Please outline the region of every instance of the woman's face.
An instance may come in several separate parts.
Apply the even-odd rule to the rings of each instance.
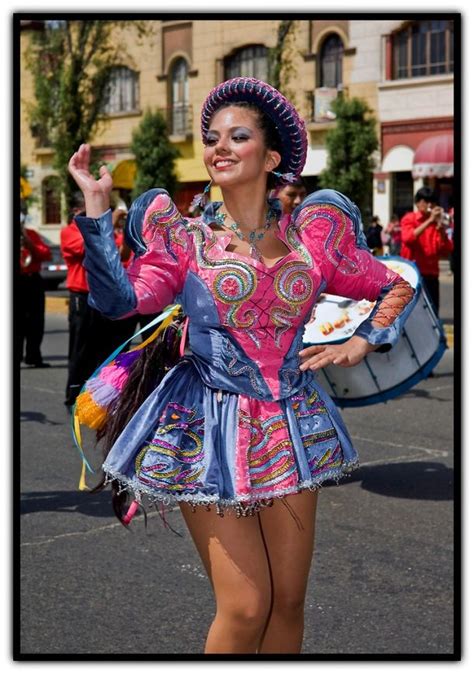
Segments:
[[[256,115],[253,111],[237,107],[226,107],[216,112],[212,119],[205,142],[204,157],[204,162],[210,176],[215,184],[223,188],[250,183],[254,183],[260,179],[266,183],[266,174],[277,167],[280,161],[280,155],[275,151],[267,150],[264,143],[264,135],[258,124]]]

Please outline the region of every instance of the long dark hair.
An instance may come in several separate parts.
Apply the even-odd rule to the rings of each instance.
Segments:
[[[130,369],[126,383],[118,398],[109,405],[105,422],[96,433],[96,441],[101,444],[104,460],[108,455],[110,450],[128,422],[168,371],[180,360],[180,344],[184,322],[184,316],[181,310],[178,315],[153,342],[144,347],[139,356]],[[115,514],[122,523],[127,497],[127,492],[121,489],[118,481],[114,479],[111,483],[112,495],[112,506]],[[102,491],[106,485],[107,479],[105,473],[100,481],[90,492],[95,493]]]

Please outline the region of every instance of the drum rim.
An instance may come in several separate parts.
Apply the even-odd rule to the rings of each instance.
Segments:
[[[412,388],[420,381],[426,378],[438,364],[447,348],[447,342],[443,333],[443,337],[440,341],[439,347],[427,362],[418,371],[411,375],[404,381],[385,391],[363,397],[353,398],[343,398],[330,396],[331,398],[338,407],[362,407],[388,401],[398,397]]]

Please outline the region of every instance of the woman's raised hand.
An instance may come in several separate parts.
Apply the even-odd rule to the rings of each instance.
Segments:
[[[82,143],[77,152],[73,154],[68,164],[68,170],[78,186],[84,195],[86,210],[86,214],[91,217],[98,217],[110,207],[110,195],[112,190],[113,184],[112,176],[106,166],[100,167],[99,172],[100,176],[98,180],[90,173],[90,145]]]

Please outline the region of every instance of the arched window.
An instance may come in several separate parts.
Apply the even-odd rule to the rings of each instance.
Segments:
[[[57,224],[61,223],[61,197],[60,182],[58,176],[47,176],[42,183],[42,207],[43,224]]]
[[[124,112],[133,112],[139,110],[138,73],[124,66],[110,68],[109,80],[105,96],[105,103],[103,107],[104,114],[112,114]]]
[[[267,82],[268,76],[268,49],[261,45],[257,45],[243,48],[224,59],[224,74],[226,80],[236,77],[253,77]]]
[[[171,133],[177,135],[184,135],[188,132],[189,102],[188,62],[183,58],[179,58],[173,65],[171,72]]]
[[[453,22],[445,20],[422,21],[413,22],[402,30],[392,35],[392,79],[399,79],[425,76],[453,72]]]
[[[325,40],[322,45],[320,53],[319,86],[322,87],[337,88],[342,82],[342,70],[344,47],[342,40],[337,34],[331,34]]]

